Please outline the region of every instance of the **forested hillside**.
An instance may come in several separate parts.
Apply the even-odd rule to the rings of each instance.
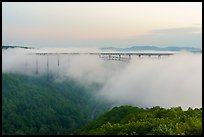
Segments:
[[[110,111],[102,115],[96,120],[87,125],[82,129],[75,134],[102,135],[202,135],[202,108],[198,109],[196,108],[194,109],[190,108],[186,111],[182,110],[181,107],[176,107],[168,109],[165,109],[158,106],[150,108],[145,109],[136,107],[128,106],[123,106],[119,107],[115,107]]]
[[[100,86],[96,85],[91,87],[86,87],[69,78],[59,82],[55,81],[54,76],[49,75],[49,81],[47,75],[41,76],[29,76],[16,74],[2,73],[2,134],[11,134],[16,135],[23,134],[30,135],[28,134],[63,135],[67,134],[98,135],[173,135],[191,135],[202,134],[202,108],[197,108],[193,109],[189,107],[189,109],[185,111],[180,107],[174,107],[167,109],[157,106],[150,108],[141,108],[130,106],[125,106],[115,107],[109,111],[111,104],[108,102],[102,101],[95,98],[93,93],[97,91]]]
[[[49,81],[47,80],[47,76],[37,76],[37,77],[14,74],[3,73],[2,76],[2,133],[5,134],[67,134],[71,134],[77,129],[82,127],[86,123],[92,120],[97,117],[108,108],[108,104],[95,99],[93,96],[92,92],[96,91],[97,86],[88,88],[81,85],[77,84],[77,82],[70,79],[67,79],[60,82],[55,82],[52,76],[49,77]]]

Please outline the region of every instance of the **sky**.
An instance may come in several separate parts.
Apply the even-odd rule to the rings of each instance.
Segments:
[[[151,45],[161,47],[173,46],[184,47],[193,47],[202,49],[202,2],[121,2],[52,2],[47,3],[45,2],[2,2],[2,45],[15,45],[42,48],[46,47],[55,48],[90,48],[113,47],[124,47]]]

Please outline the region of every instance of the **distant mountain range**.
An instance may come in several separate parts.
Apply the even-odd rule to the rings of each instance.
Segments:
[[[119,52],[134,51],[148,50],[161,51],[183,51],[198,52],[202,52],[202,50],[198,48],[188,47],[164,47],[148,46],[135,46],[127,48],[122,48],[108,47],[100,48],[100,50],[105,51],[121,51]]]
[[[19,48],[30,49],[34,49],[30,47],[18,46],[2,46],[2,49],[15,48]]]

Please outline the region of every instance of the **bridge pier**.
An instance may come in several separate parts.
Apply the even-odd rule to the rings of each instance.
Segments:
[[[59,75],[59,70],[60,72],[59,67],[59,54],[56,56],[58,56],[57,65],[58,65],[57,72],[57,78]]]
[[[49,59],[47,54],[47,83],[49,79]]]
[[[129,61],[131,59],[131,55],[129,53]]]
[[[38,71],[38,59],[36,59],[36,74],[40,73]]]
[[[58,56],[58,68],[59,66],[59,54]]]
[[[28,68],[27,58],[25,61],[25,73],[27,73],[27,66]]]

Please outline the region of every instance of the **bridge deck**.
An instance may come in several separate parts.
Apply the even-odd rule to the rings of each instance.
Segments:
[[[146,56],[160,56],[165,55],[169,56],[170,55],[174,55],[174,53],[136,53],[132,52],[134,53],[128,52],[129,53],[125,52],[119,52],[121,53],[117,52],[118,53],[114,52],[109,52],[93,53],[80,53],[74,52],[76,53],[29,53],[29,54],[44,55],[62,55],[60,54],[65,55],[84,55],[82,54],[86,55],[90,54],[91,55],[127,55],[131,56],[131,55]]]

